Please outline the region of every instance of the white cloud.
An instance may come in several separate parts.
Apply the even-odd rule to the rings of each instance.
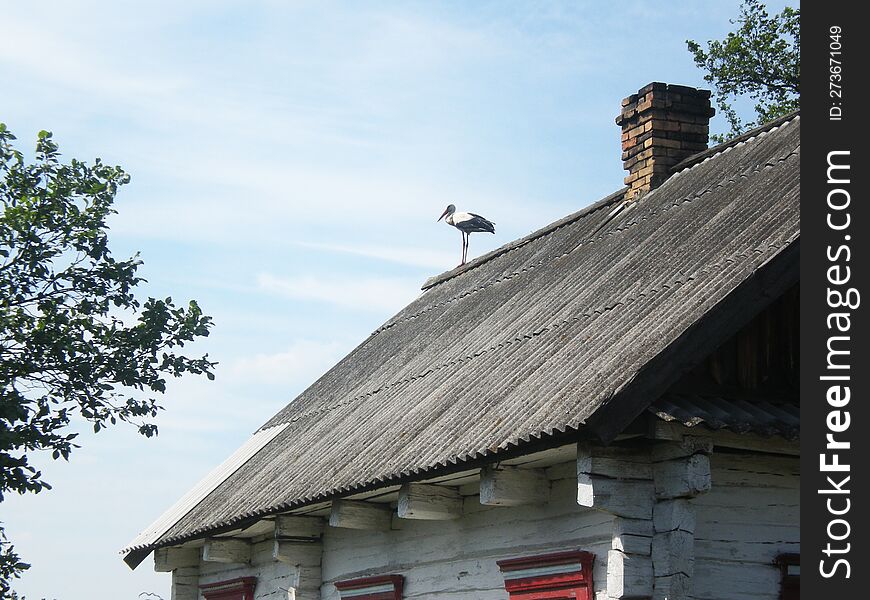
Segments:
[[[297,246],[323,251],[356,255],[401,264],[432,269],[444,269],[446,265],[450,265],[451,261],[455,261],[456,253],[452,252],[439,251],[410,246],[388,246],[365,244],[346,245],[310,242],[297,242]]]
[[[301,339],[293,342],[287,350],[270,354],[265,353],[234,359],[224,371],[229,378],[261,383],[285,384],[289,387],[309,384],[331,367],[349,349],[347,344],[336,342],[329,342]]]
[[[257,276],[257,283],[260,289],[296,300],[322,302],[349,309],[394,312],[405,306],[420,293],[420,281],[403,278],[333,278],[306,276],[281,278],[267,273],[263,273]]]

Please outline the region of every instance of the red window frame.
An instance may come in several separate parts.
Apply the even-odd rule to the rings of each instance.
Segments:
[[[402,575],[383,575],[335,582],[335,586],[343,597],[342,592],[349,591],[355,592],[352,596],[352,600],[401,600],[403,591],[403,583],[404,579]],[[384,586],[391,586],[391,590],[384,590]],[[366,589],[371,589],[370,593],[365,592]]]
[[[257,577],[243,577],[234,579],[198,586],[206,600],[253,600],[254,596],[254,590],[256,586]]]
[[[594,600],[594,591],[592,573],[594,558],[592,553],[581,551],[570,551],[557,553],[497,561],[505,580],[505,588],[511,600],[547,600],[567,598],[573,598],[577,600]]]

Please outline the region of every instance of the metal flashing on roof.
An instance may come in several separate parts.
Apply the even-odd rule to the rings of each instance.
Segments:
[[[219,485],[243,465],[255,454],[271,441],[290,424],[286,423],[269,428],[259,430],[237,450],[221,464],[210,472],[187,493],[147,528],[140,533],[129,545],[127,551],[143,548],[150,546],[174,526],[195,506],[211,493]]]

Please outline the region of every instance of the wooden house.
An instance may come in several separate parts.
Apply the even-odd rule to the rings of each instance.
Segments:
[[[627,187],[536,232],[426,282],[424,292],[253,434],[249,441],[129,544],[123,557],[132,568],[153,553],[155,570],[172,572],[172,599],[378,600],[395,599],[495,600],[648,598],[767,599],[796,597],[799,580],[798,360],[800,116],[793,114],[708,150],[709,92],[654,82],[623,101],[620,115]]]

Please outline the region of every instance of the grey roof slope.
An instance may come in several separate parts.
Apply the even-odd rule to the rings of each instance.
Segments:
[[[784,278],[794,284],[799,243],[799,116],[794,116],[683,169],[637,203],[623,204],[621,191],[536,233],[428,282],[427,292],[391,319],[262,427],[287,426],[164,533],[130,546],[127,561],[138,563],[151,549],[200,536],[296,506],[481,460],[533,441],[580,429],[609,440],[643,410],[718,337],[732,334],[749,317],[741,316],[769,301]]]

